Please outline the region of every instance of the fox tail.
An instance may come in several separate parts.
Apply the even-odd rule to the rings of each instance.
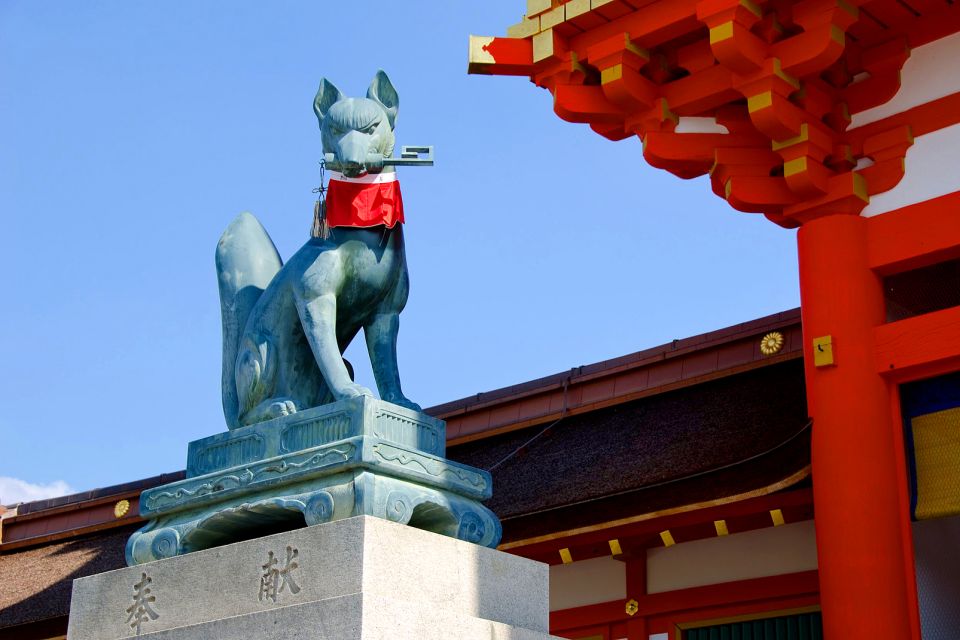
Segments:
[[[236,363],[240,339],[252,309],[282,265],[280,256],[266,230],[252,214],[245,212],[238,215],[229,225],[219,240],[215,256],[222,315],[223,358],[222,367],[222,399],[225,418],[229,429],[239,428],[239,405],[235,374]]]

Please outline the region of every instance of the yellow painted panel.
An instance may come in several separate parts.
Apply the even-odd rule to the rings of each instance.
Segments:
[[[788,83],[796,89],[801,89],[801,85],[800,81],[787,73],[783,71],[781,60],[778,58],[773,58],[773,64],[774,74],[781,79]]]
[[[553,9],[540,15],[540,28],[544,30],[549,29],[564,22],[566,18],[565,13],[565,7],[561,5]]]
[[[540,31],[540,16],[534,16],[531,18],[525,18],[519,23],[511,26],[507,28],[507,36],[510,38],[516,38],[520,39],[530,37],[534,35]]]
[[[807,123],[803,123],[801,126],[801,130],[799,135],[789,139],[781,141],[772,141],[772,150],[778,151],[793,145],[796,144],[807,141],[809,136]]]
[[[830,35],[831,39],[841,45],[845,45],[845,32],[841,28],[836,25],[831,25],[830,31]]]
[[[620,80],[622,77],[622,64],[617,64],[601,70],[601,84],[607,84],[614,81]]]
[[[855,172],[853,175],[854,179],[854,194],[864,202],[869,203],[870,199],[867,189],[866,179],[859,173]]]
[[[749,0],[741,0],[740,4],[746,8],[759,18],[763,17],[762,11],[757,4]]]
[[[566,19],[570,19],[589,12],[591,9],[590,0],[571,0],[564,5],[566,12]]]
[[[785,524],[784,516],[781,509],[774,509],[770,511],[771,519],[774,526],[781,526]]]
[[[916,465],[917,495],[916,518],[925,519],[960,514],[960,408],[954,408],[913,418],[911,422]]]
[[[552,4],[551,0],[527,0],[527,9],[526,16],[533,16],[551,9]]]
[[[709,36],[710,44],[714,44],[728,39],[733,37],[733,22],[731,21],[716,26],[710,29]]]
[[[538,62],[554,55],[554,41],[552,29],[548,29],[535,34],[532,39],[533,47],[533,61]]]
[[[819,337],[813,339],[813,347],[814,363],[815,367],[831,366],[835,364],[832,343],[832,336],[828,335]]]
[[[748,111],[752,113],[772,106],[772,92],[768,91],[763,93],[748,97]]]
[[[795,158],[789,161],[784,164],[784,176],[788,177],[807,171],[807,157],[801,156],[802,157]]]

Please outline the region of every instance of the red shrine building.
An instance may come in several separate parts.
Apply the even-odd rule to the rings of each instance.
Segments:
[[[471,37],[469,66],[471,73],[524,76],[553,95],[554,114],[612,140],[639,137],[646,162],[684,178],[708,175],[712,191],[739,212],[764,215],[771,223],[798,230],[804,376],[811,426],[810,461],[817,567],[813,589],[826,638],[960,638],[960,525],[960,401],[960,288],[960,6],[949,0],[528,0],[526,16],[503,37]],[[622,637],[745,637],[688,633],[644,614],[650,595],[634,582],[628,592],[639,604]],[[648,552],[646,587],[652,583]]]
[[[502,550],[550,564],[551,634],[593,640],[806,640],[810,639],[957,640],[960,636],[960,170],[960,5],[947,0],[767,0],[527,0],[526,16],[503,37],[472,37],[469,66],[472,73],[524,76],[553,95],[555,114],[612,140],[639,136],[645,161],[685,179],[708,174],[713,191],[737,211],[760,214],[784,228],[798,228],[802,309],[785,312],[427,409],[448,423],[448,457],[492,472],[495,490],[488,505],[503,522]],[[45,640],[65,637],[72,579],[122,567],[125,540],[142,522],[137,504],[142,490],[182,478],[179,472],[60,498],[9,506],[0,516],[0,639]]]

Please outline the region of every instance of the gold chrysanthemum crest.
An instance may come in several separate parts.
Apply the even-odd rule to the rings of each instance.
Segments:
[[[760,340],[760,350],[763,355],[768,356],[778,353],[782,349],[784,342],[784,338],[783,333],[776,331],[767,334]]]
[[[120,518],[127,514],[130,508],[130,504],[128,500],[124,499],[119,501],[115,504],[114,510],[114,514],[116,518]]]

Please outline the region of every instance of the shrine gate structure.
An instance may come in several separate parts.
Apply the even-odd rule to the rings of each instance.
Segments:
[[[528,0],[524,18],[503,37],[470,37],[469,72],[477,74],[524,76],[552,94],[555,114],[568,122],[583,123],[611,141],[639,137],[646,162],[686,179],[707,175],[713,192],[738,211],[763,215],[773,223],[798,232],[803,342],[808,409],[813,420],[812,471],[820,597],[825,638],[933,638],[921,628],[911,521],[960,511],[960,429],[953,403],[943,404],[940,426],[921,431],[916,421],[911,425],[903,394],[915,381],[935,380],[941,401],[958,387],[949,374],[960,370],[960,294],[956,272],[960,245],[960,3],[943,0]]]

